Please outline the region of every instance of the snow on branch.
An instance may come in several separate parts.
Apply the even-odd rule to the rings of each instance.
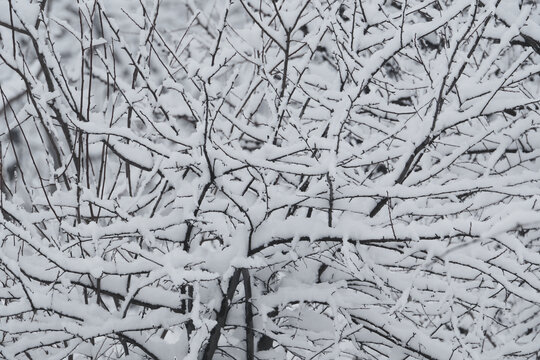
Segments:
[[[437,359],[537,359],[540,355],[540,176],[540,10],[535,0],[84,0],[0,0],[0,359],[315,359]]]

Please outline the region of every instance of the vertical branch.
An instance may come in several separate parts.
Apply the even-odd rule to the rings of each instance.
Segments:
[[[215,47],[213,52],[211,55],[211,66],[214,66],[215,62],[215,58],[218,51],[224,30],[225,30],[227,18],[229,11],[230,1],[225,10],[225,12],[222,21],[222,25],[220,29],[218,31],[218,38],[217,38]]]
[[[249,270],[245,267],[242,272],[245,296],[244,302],[245,308],[245,315],[246,337],[246,360],[254,360],[254,342],[253,319],[253,312],[251,303],[252,293],[250,277]]]
[[[11,28],[12,42],[13,57],[15,60],[16,56],[16,50],[15,33],[15,29],[13,19],[13,11],[12,0],[9,0],[9,5],[10,13],[9,15]]]
[[[357,4],[356,0],[354,0],[354,7],[352,20],[351,29],[351,37],[350,46],[350,50],[353,51],[354,41],[354,36],[356,20]]]
[[[404,0],[402,3],[401,25],[400,28],[400,47],[403,47],[403,37],[404,25],[406,14],[407,0]]]
[[[287,80],[289,63],[290,41],[291,43],[290,36],[290,30],[286,29],[285,28],[286,34],[286,41],[284,53],[284,57],[283,74],[281,89],[280,93],[280,97],[281,99],[284,95],[287,84]]]
[[[329,199],[328,220],[328,226],[331,227],[333,226],[333,211],[334,195],[333,182],[332,176],[328,173],[327,172],[326,176],[329,192]]]
[[[210,333],[210,337],[207,344],[203,354],[202,360],[212,360],[215,353],[217,349],[222,330],[226,322],[227,316],[230,308],[230,304],[239,283],[240,275],[242,270],[238,268],[234,271],[233,275],[229,281],[228,289],[226,294],[223,297],[221,304],[220,309],[217,315],[216,324]]]

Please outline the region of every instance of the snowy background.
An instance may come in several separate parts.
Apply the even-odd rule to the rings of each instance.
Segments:
[[[540,26],[540,6],[533,0],[0,0],[0,359],[46,359],[216,359],[483,360],[540,358]]]

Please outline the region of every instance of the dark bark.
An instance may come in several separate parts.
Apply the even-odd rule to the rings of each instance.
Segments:
[[[245,295],[245,314],[246,336],[246,360],[254,360],[254,343],[253,320],[253,312],[251,304],[251,299],[252,295],[250,278],[249,269],[242,269],[242,273]]]
[[[217,323],[211,331],[209,340],[205,348],[202,359],[205,360],[212,360],[217,349],[222,330],[225,324],[230,307],[230,304],[240,280],[240,274],[243,269],[236,269],[233,274],[230,280],[228,287],[227,292],[223,297],[220,308],[216,319]]]

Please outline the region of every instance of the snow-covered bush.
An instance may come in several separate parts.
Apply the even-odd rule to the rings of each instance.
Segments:
[[[0,0],[0,185],[0,358],[5,359],[463,359],[538,359],[540,352],[540,149],[540,13],[534,0]]]

